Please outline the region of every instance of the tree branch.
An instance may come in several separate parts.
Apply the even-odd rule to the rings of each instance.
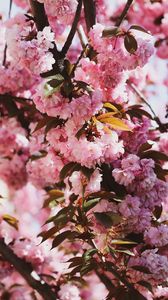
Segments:
[[[92,28],[94,24],[95,26],[96,20],[96,9],[95,0],[83,0],[84,6],[85,19],[87,27],[87,30],[89,33],[91,26]]]
[[[33,16],[34,16],[34,20],[36,24],[36,26],[38,31],[41,31],[45,28],[43,27],[49,26],[49,24],[47,16],[45,12],[44,5],[44,4],[37,2],[39,1],[34,0],[30,0],[30,4]]]
[[[29,121],[25,118],[24,113],[21,109],[18,108],[14,100],[15,98],[15,101],[17,97],[13,97],[12,95],[4,94],[5,95],[0,95],[0,104],[1,104],[5,107],[8,112],[8,114],[10,117],[14,117],[15,116],[18,120],[23,128],[25,128],[28,132],[29,130]],[[20,99],[21,101],[21,98]],[[19,102],[19,99],[18,100]]]
[[[153,115],[153,120],[158,124],[159,128],[160,131],[163,132],[167,132],[168,128],[168,123],[163,124],[158,117],[151,106],[148,102],[147,100],[142,93],[138,90],[136,86],[128,80],[127,79],[127,83],[130,87],[143,103],[145,103],[152,113]]]
[[[80,18],[82,6],[82,0],[78,0],[78,4],[75,15],[73,23],[70,31],[66,41],[62,49],[61,53],[61,57],[65,57],[67,53],[69,48],[71,45],[73,39],[76,32],[78,23]]]
[[[120,16],[115,25],[118,27],[121,25],[127,14],[134,0],[127,0],[127,2]]]
[[[36,26],[36,27],[38,31],[42,31],[46,26],[50,26],[49,21],[48,23],[48,18],[45,11],[44,4],[37,2],[39,1],[33,0],[29,0],[32,12]],[[58,53],[57,47],[55,42],[53,42],[54,47],[51,50],[50,48],[50,52],[54,55],[52,56],[57,60],[59,56],[59,51]]]
[[[0,239],[0,253],[6,261],[7,261],[12,265],[13,265],[17,272],[24,278],[31,288],[35,290],[42,296],[44,300],[56,300],[56,294],[53,292],[48,284],[39,278],[40,279],[36,279],[33,275],[33,269],[30,263],[28,263],[22,259],[17,256],[9,246],[5,244],[4,239]]]
[[[4,67],[6,65],[7,51],[7,43],[5,43],[4,52],[3,62],[2,63]],[[11,14],[12,6],[13,1],[11,0],[10,0],[9,7],[8,15],[8,19],[10,19]]]

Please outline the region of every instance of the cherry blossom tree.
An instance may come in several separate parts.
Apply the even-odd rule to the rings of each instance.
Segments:
[[[129,0],[125,1],[89,0],[10,0],[8,17],[2,14],[0,22],[1,37],[0,42],[0,187],[0,299],[5,300],[158,300],[168,299],[168,126],[166,105],[158,95],[162,87],[166,90],[168,83],[166,66],[168,57],[168,0]],[[19,13],[11,14],[15,4],[20,8]],[[153,106],[154,98],[157,99],[157,110]],[[160,70],[164,64],[166,71]]]

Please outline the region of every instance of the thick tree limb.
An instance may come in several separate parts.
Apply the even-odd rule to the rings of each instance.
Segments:
[[[31,265],[22,259],[17,256],[8,245],[5,244],[4,239],[0,239],[0,253],[6,261],[7,261],[12,265],[13,265],[17,272],[24,278],[31,288],[35,290],[42,296],[44,300],[56,300],[56,295],[51,289],[49,285],[39,278],[39,280],[34,278],[33,273],[33,269]]]
[[[66,57],[65,56],[68,51],[69,47],[70,47],[75,34],[77,30],[77,26],[80,18],[82,6],[82,0],[78,0],[78,4],[76,12],[73,23],[72,22],[72,26],[66,41],[62,49],[61,54],[62,57]]]
[[[34,15],[34,20],[36,24],[37,30],[39,31],[41,31],[45,28],[43,27],[49,26],[49,24],[47,16],[45,12],[44,5],[44,4],[37,2],[39,1],[34,0],[30,0],[30,4],[32,11],[33,17]]]
[[[87,31],[89,32],[91,27],[93,27],[93,26],[96,22],[96,7],[95,0],[83,0],[84,5],[85,21],[86,19]]]
[[[127,15],[128,12],[134,0],[127,0],[127,2],[123,10],[123,11],[120,16],[115,25],[118,27],[120,26]]]

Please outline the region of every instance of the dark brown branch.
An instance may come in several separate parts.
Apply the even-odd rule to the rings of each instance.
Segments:
[[[29,121],[25,118],[24,113],[21,109],[18,108],[12,96],[7,94],[3,94],[5,95],[0,95],[0,104],[4,105],[2,106],[7,110],[9,117],[13,117],[15,116],[18,120],[23,128],[25,128],[28,132],[29,130]]]
[[[8,261],[16,270],[26,281],[32,289],[36,290],[43,298],[45,300],[56,300],[56,296],[54,292],[53,292],[48,284],[39,278],[39,280],[34,278],[33,275],[33,269],[30,263],[28,263],[22,259],[18,257],[8,245],[6,245],[3,239],[0,239],[0,253],[6,261]]]
[[[115,25],[118,27],[122,24],[123,20],[125,19],[130,8],[134,0],[127,0],[127,2],[120,16]]]
[[[33,17],[34,15],[34,20],[36,24],[37,30],[39,31],[41,31],[45,28],[43,27],[49,26],[49,24],[47,16],[45,12],[44,5],[44,4],[37,2],[39,1],[34,0],[30,0],[30,4],[32,11]]]
[[[87,27],[87,31],[89,32],[91,27],[93,27],[93,26],[96,22],[96,7],[95,0],[83,0],[84,6],[85,19]]]
[[[32,12],[36,26],[36,27],[38,31],[42,31],[46,26],[50,26],[49,21],[48,23],[48,18],[45,11],[44,4],[37,2],[39,1],[33,0],[29,0]],[[58,59],[59,55],[59,53],[57,49],[56,43],[53,43],[54,46],[50,51],[53,55],[56,61]]]
[[[82,0],[78,0],[78,4],[75,15],[74,20],[72,24],[72,26],[66,41],[62,49],[61,53],[61,57],[65,57],[68,51],[68,50],[72,43],[72,41],[76,32],[78,23],[80,18],[82,6]]]

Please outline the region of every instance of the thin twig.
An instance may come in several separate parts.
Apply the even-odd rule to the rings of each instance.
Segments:
[[[7,43],[5,43],[4,52],[3,63],[2,63],[4,67],[6,65],[7,51]],[[10,19],[11,14],[12,6],[13,1],[11,0],[10,0],[9,7],[8,15],[8,19]]]
[[[123,20],[125,19],[130,8],[134,0],[127,0],[127,2],[120,16],[115,25],[118,27],[122,24]]]
[[[83,58],[86,51],[88,45],[86,43],[85,47],[81,52],[76,62],[73,67],[71,74],[71,76],[74,75],[74,71],[75,72],[78,65],[81,59]]]
[[[56,300],[56,295],[51,289],[49,285],[43,280],[42,280],[34,270],[31,264],[18,257],[9,246],[5,244],[4,239],[0,239],[0,253],[6,261],[8,261],[16,270],[26,281],[32,289],[36,290],[43,298],[45,300]]]
[[[153,109],[148,102],[147,99],[145,99],[144,95],[139,91],[135,85],[128,80],[127,79],[127,83],[132,89],[135,93],[140,99],[140,100],[146,104],[148,106],[154,117],[157,117]]]
[[[75,15],[74,20],[72,24],[72,26],[66,41],[62,49],[61,53],[61,57],[65,57],[72,43],[72,41],[76,32],[78,23],[79,22],[82,6],[82,0],[79,0],[78,3],[78,4]]]
[[[158,125],[161,132],[167,132],[168,128],[168,124],[167,123],[163,124],[158,117],[151,106],[148,102],[144,95],[142,94],[134,84],[129,81],[131,80],[127,80],[128,87],[129,85],[130,87],[143,103],[147,104],[146,105],[150,110],[153,115],[153,119]]]
[[[88,43],[88,40],[86,36],[83,28],[81,24],[77,29],[77,32],[81,43],[83,50],[85,48]]]

